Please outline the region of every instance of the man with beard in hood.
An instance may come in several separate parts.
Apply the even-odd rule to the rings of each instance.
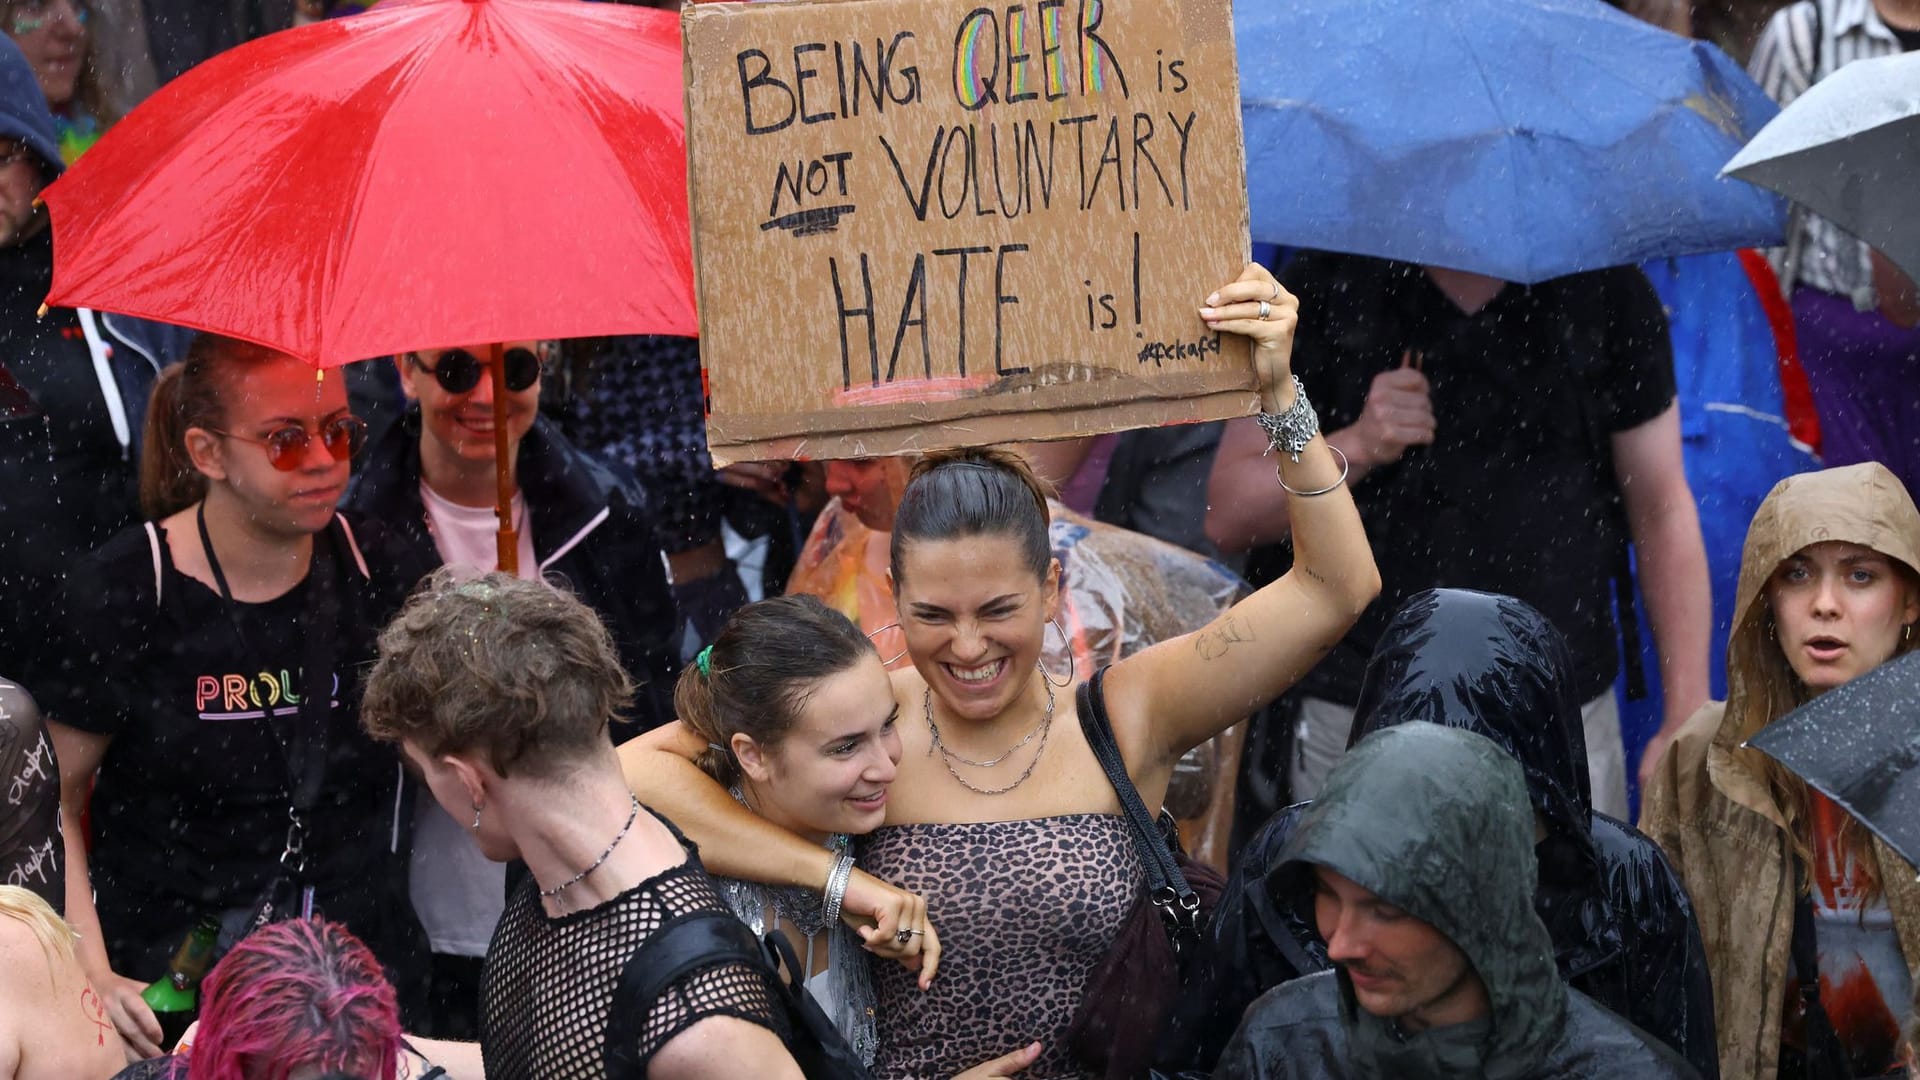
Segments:
[[[1563,638],[1540,612],[1513,597],[1444,588],[1417,594],[1394,614],[1368,664],[1350,745],[1385,727],[1417,720],[1467,730],[1491,739],[1521,765],[1534,815],[1538,873],[1532,907],[1549,931],[1557,969],[1565,981],[1685,1057],[1704,1078],[1718,1077],[1711,985],[1703,946],[1687,894],[1656,844],[1629,826],[1592,810],[1572,661]],[[1273,870],[1311,803],[1278,814],[1246,847],[1208,930],[1206,974],[1178,1007],[1164,1061],[1193,1069],[1211,1066],[1246,1003],[1273,985],[1328,967],[1326,945]]]
[[[1221,1060],[1217,1076],[1266,1080],[1481,1078],[1489,1080],[1573,1080],[1577,1078],[1690,1078],[1697,1074],[1678,1056],[1561,980],[1546,927],[1534,912],[1533,815],[1520,767],[1500,746],[1470,732],[1415,721],[1374,733],[1348,752],[1286,846],[1279,874],[1292,879],[1291,895],[1312,898],[1312,913],[1335,967],[1270,990],[1250,1008]]]

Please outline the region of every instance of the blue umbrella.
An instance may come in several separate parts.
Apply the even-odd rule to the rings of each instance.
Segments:
[[[1786,205],[1771,192],[1716,176],[1721,166],[1779,110],[1721,50],[1643,24],[1595,0],[1241,0],[1235,12],[1254,240],[1457,268],[1524,283],[1645,259],[1781,243]]]

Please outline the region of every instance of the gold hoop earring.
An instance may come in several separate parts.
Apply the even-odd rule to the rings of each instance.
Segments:
[[[902,625],[897,622],[878,628],[866,636],[871,643],[879,635],[891,630],[900,629],[904,632]],[[903,646],[901,651],[891,658],[882,660],[883,666],[889,668],[902,658],[908,655],[910,649]]]
[[[1037,661],[1036,665],[1049,684],[1061,688],[1065,688],[1073,684],[1077,676],[1077,663],[1072,640],[1056,618],[1048,621],[1061,635],[1065,652],[1069,659],[1069,672],[1064,681],[1055,682],[1045,668],[1043,662]]]

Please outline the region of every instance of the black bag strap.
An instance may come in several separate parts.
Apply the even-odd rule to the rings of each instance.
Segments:
[[[1200,899],[1187,881],[1164,834],[1131,780],[1105,710],[1103,684],[1107,669],[1102,668],[1079,688],[1077,705],[1082,728],[1089,745],[1117,795],[1145,870],[1150,899],[1159,912],[1176,949],[1184,942],[1199,939]]]
[[[1803,890],[1805,870],[1795,858],[1795,894],[1794,927],[1791,949],[1792,963],[1803,1007],[1805,1080],[1851,1080],[1852,1074],[1845,1052],[1826,1012],[1820,996],[1816,930],[1810,894]]]
[[[740,963],[762,970],[768,965],[759,940],[749,927],[728,912],[700,911],[673,917],[648,936],[624,964],[611,1005],[603,1054],[610,1080],[645,1080],[641,1065],[636,1057],[646,1022],[660,996],[677,981],[695,971],[729,963]]]

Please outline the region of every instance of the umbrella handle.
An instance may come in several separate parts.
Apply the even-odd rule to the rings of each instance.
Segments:
[[[513,524],[512,501],[514,493],[513,466],[510,456],[506,409],[508,389],[505,381],[503,344],[497,341],[490,344],[488,376],[491,382],[497,484],[496,511],[499,524],[497,539],[497,564],[499,572],[518,576],[518,536]]]

